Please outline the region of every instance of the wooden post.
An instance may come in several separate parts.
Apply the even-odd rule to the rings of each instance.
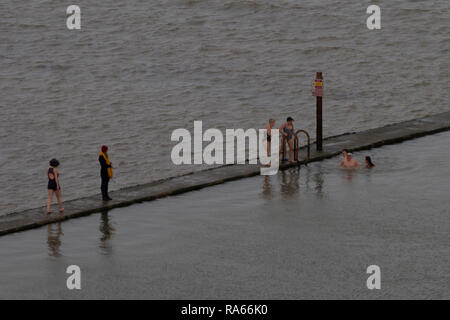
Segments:
[[[317,81],[316,81],[315,86],[317,92],[316,93],[316,141],[317,151],[322,151],[323,149],[323,117],[322,100],[323,86],[322,88],[323,79],[322,72],[317,72],[316,75],[316,80],[318,80],[320,80],[321,86],[317,86]]]

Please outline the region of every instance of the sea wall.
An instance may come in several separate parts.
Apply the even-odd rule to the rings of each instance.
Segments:
[[[197,172],[111,192],[111,196],[115,200],[104,203],[99,195],[64,202],[65,214],[54,213],[48,216],[44,207],[13,213],[0,217],[0,236],[43,226],[48,224],[88,215],[130,205],[141,202],[179,194],[260,174],[260,167],[256,165],[230,165]],[[344,149],[355,151],[365,150],[382,146],[401,142],[428,135],[450,130],[450,112],[446,112],[427,117],[360,132],[356,133],[351,133],[325,139],[323,143],[323,152],[317,152],[314,143],[311,147],[311,155],[310,162],[319,161],[336,156]],[[282,164],[279,169],[284,170],[295,165],[289,164]],[[305,147],[300,152],[300,158],[305,158]],[[304,165],[306,161],[299,161],[299,165]]]

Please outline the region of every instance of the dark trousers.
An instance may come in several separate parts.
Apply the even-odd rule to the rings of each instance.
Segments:
[[[103,199],[107,199],[109,197],[108,192],[108,186],[110,178],[108,177],[102,176],[101,179],[101,190]]]

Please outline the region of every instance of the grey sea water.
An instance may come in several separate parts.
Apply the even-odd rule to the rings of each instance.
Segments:
[[[170,160],[172,130],[180,127],[192,129],[194,120],[202,120],[205,127],[228,128],[262,128],[270,116],[280,121],[290,115],[295,118],[297,127],[314,131],[315,101],[311,95],[311,83],[316,71],[323,71],[325,80],[325,136],[371,128],[449,110],[450,5],[448,0],[425,1],[375,1],[382,8],[382,30],[371,31],[366,28],[366,1],[285,1],[188,0],[160,1],[129,0],[125,2],[76,0],[82,11],[82,31],[69,31],[66,27],[66,4],[53,0],[17,1],[3,0],[0,4],[0,190],[0,214],[43,205],[46,198],[46,171],[48,160],[56,156],[61,162],[61,182],[65,200],[99,192],[97,153],[102,144],[109,144],[117,178],[111,187],[117,189],[204,168],[173,165]]]

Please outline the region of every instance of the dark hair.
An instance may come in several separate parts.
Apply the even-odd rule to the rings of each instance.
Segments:
[[[293,121],[295,120],[291,117],[288,117],[287,120],[287,122],[292,121]]]
[[[365,158],[369,165],[369,167],[373,167],[376,165],[374,165],[370,156],[366,156],[366,158]]]
[[[54,167],[58,167],[60,164],[60,162],[56,159],[52,159],[52,161],[51,159],[49,163],[50,165],[50,166]]]

